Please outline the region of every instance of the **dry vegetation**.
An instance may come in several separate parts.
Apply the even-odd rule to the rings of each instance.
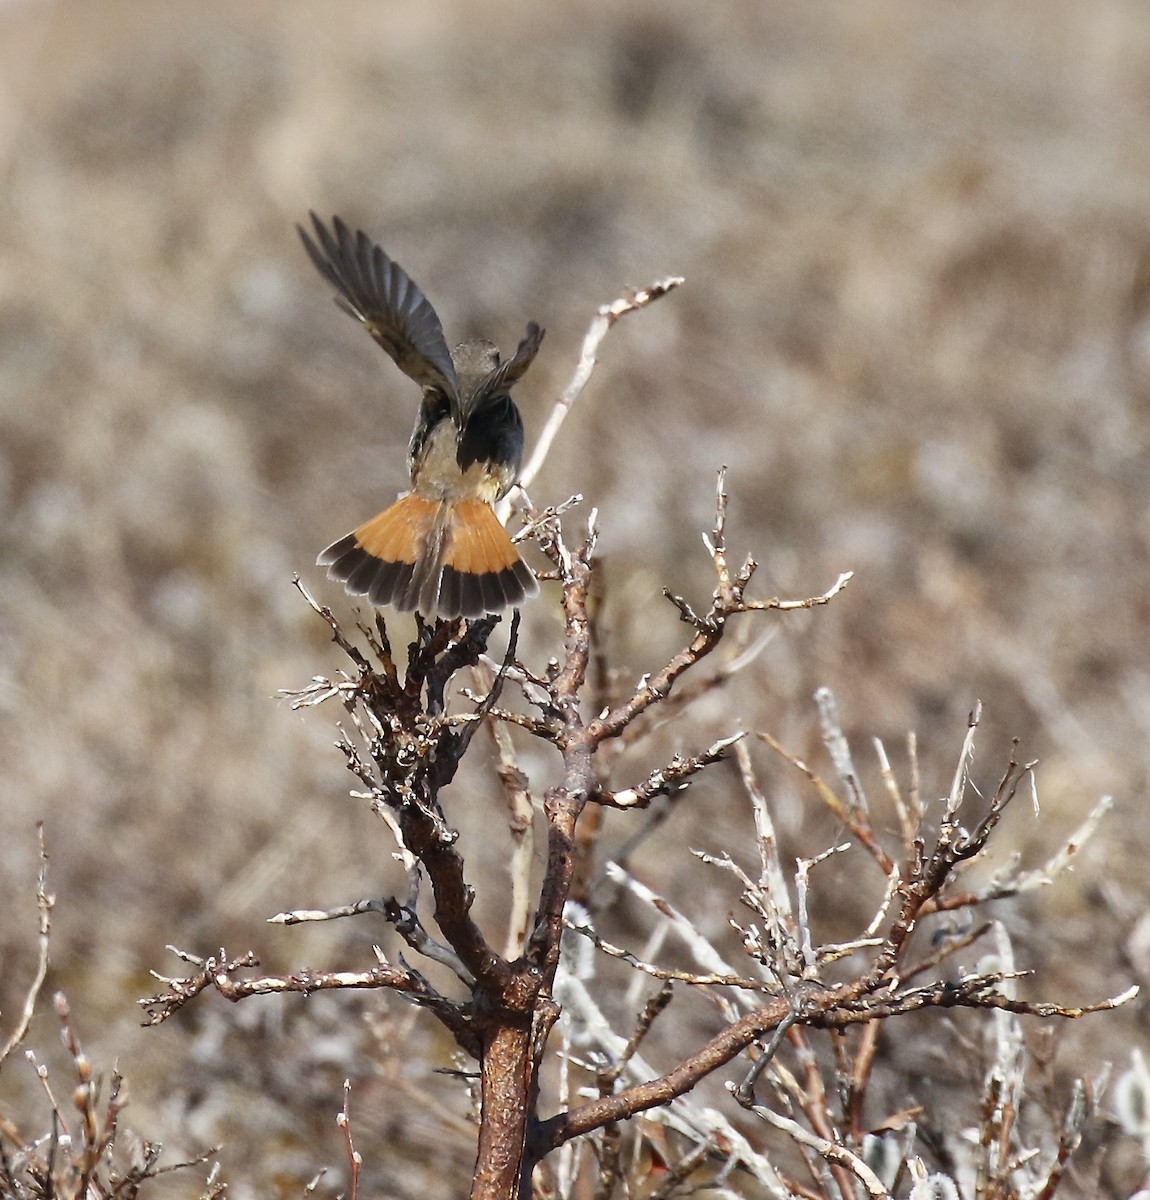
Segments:
[[[324,714],[300,716],[273,696],[340,667],[326,629],[290,585],[293,571],[338,611],[342,602],[309,566],[317,550],[399,489],[414,398],[377,350],[328,304],[290,230],[309,206],[365,226],[417,276],[452,329],[512,342],[529,317],[548,327],[547,347],[520,402],[532,438],[570,372],[590,313],[624,286],[682,273],[677,294],[612,332],[595,375],[531,490],[540,505],[580,492],[600,511],[598,644],[619,675],[594,680],[612,698],[676,652],[682,628],[661,587],[704,602],[714,579],[697,538],[712,522],[714,468],[728,463],[731,543],[759,557],[758,594],[808,595],[850,568],[853,584],[824,611],[786,616],[751,668],[695,704],[686,735],[672,726],[617,758],[617,787],[738,728],[760,729],[832,777],[811,694],[829,684],[856,748],[882,737],[904,779],[906,732],[916,730],[924,794],[945,795],[970,707],[985,704],[975,777],[992,788],[1015,735],[1038,766],[1042,820],[1016,802],[995,835],[999,853],[1044,863],[1106,792],[1116,805],[1069,875],[999,906],[1034,996],[1093,1002],[1150,977],[1144,857],[1150,676],[1147,648],[1150,374],[1150,15],[1120,0],[859,5],[529,4],[393,4],[217,3],[15,0],[0,7],[0,488],[5,544],[0,563],[0,896],[0,1029],[9,1036],[36,968],[36,819],[44,818],[56,904],[47,991],[66,991],[92,1063],[129,1078],[127,1122],[176,1161],[220,1143],[231,1195],[297,1195],[324,1163],[333,1195],[346,1162],[334,1117],[350,1074],[356,1138],[378,1195],[457,1195],[471,1157],[466,1094],[428,1069],[453,1065],[449,1043],[399,1001],[346,995],[198,1003],[157,1031],[138,1031],[134,1005],[169,941],[204,953],[253,946],[268,973],[369,963],[382,932],[365,919],[287,929],[262,924],[271,913],[403,890],[403,876],[365,803],[351,800]],[[751,846],[740,773],[725,764],[702,776],[631,851],[632,816],[607,813],[598,846],[724,941],[732,897],[687,851]],[[929,1025],[877,1044],[885,1110],[946,1100],[968,1068]],[[1039,1046],[1052,1094],[1067,1096],[1070,1076],[1125,1072],[1146,1020],[1143,999]],[[500,787],[477,745],[449,797],[474,877],[501,879],[508,853]],[[796,770],[759,742],[750,751],[788,862],[843,835]],[[1136,1139],[1095,1123],[1060,1195],[1130,1196],[1146,1164]],[[882,897],[847,875],[819,890],[813,919],[826,940],[852,937]],[[47,1102],[19,1054],[0,1073],[0,1112],[46,1129]],[[562,638],[555,586],[525,612],[519,654],[544,662]],[[75,1068],[45,1003],[27,1038],[63,1083]],[[650,916],[627,889],[614,891],[612,940],[642,948]],[[693,1044],[714,1027],[715,1011],[699,1000],[677,1032]],[[508,917],[497,886],[476,918],[492,930]],[[523,769],[545,781],[550,760],[526,744]],[[858,752],[871,795],[882,775]],[[159,1186],[195,1195],[175,1174]]]

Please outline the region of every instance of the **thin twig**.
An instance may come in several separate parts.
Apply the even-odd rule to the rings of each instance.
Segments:
[[[358,1200],[359,1179],[362,1166],[362,1155],[355,1149],[352,1135],[349,1109],[351,1085],[349,1079],[344,1080],[344,1101],[342,1109],[336,1118],[337,1125],[344,1134],[345,1146],[349,1164],[350,1184],[349,1200]]]
[[[809,1147],[830,1164],[846,1168],[862,1183],[868,1195],[883,1200],[889,1200],[890,1193],[884,1184],[859,1155],[845,1146],[809,1131],[796,1121],[775,1112],[765,1106],[741,1101],[747,1109],[786,1134],[797,1144]],[[732,1088],[732,1093],[739,1099],[737,1091]]]
[[[529,888],[531,864],[534,854],[534,805],[528,786],[528,778],[520,768],[510,734],[503,721],[490,720],[488,726],[496,751],[496,772],[503,787],[508,809],[508,825],[512,842],[512,850],[508,867],[511,886],[511,899],[504,953],[507,958],[514,959],[521,953],[529,922],[532,899]],[[487,662],[481,661],[471,669],[480,687],[491,693],[494,677]]]
[[[714,973],[702,974],[661,967],[644,961],[633,953],[604,939],[589,925],[575,923],[565,919],[565,927],[574,933],[586,938],[599,950],[606,955],[624,962],[635,969],[654,978],[669,982],[673,981],[695,986],[715,986],[744,988],[752,991],[773,992],[777,990],[774,985],[734,974]]]
[[[690,779],[710,765],[723,760],[730,748],[747,736],[744,730],[720,739],[699,754],[684,758],[676,754],[666,766],[653,772],[643,781],[635,787],[613,792],[600,791],[592,798],[598,803],[617,808],[646,808],[655,797],[680,792],[686,788]]]
[[[324,910],[306,909],[291,910],[278,913],[266,919],[267,923],[290,926],[302,923],[327,921],[372,912],[384,915],[386,902],[383,898],[370,898]]]
[[[225,953],[204,959],[181,951],[174,951],[182,959],[200,968],[193,974],[181,979],[152,974],[167,986],[164,992],[137,1001],[147,1014],[144,1025],[153,1025],[162,1023],[207,988],[213,988],[230,1001],[235,1002],[252,995],[295,993],[306,995],[325,990],[386,988],[403,994],[431,1011],[454,1033],[474,1045],[474,1038],[462,1013],[437,993],[417,971],[380,962],[372,970],[336,972],[315,971],[305,968],[290,974],[232,979],[233,972],[258,966],[258,961],[251,952],[236,959],[228,959]]]
[[[877,862],[883,873],[889,877],[896,872],[894,861],[878,840],[867,815],[857,807],[840,799],[833,790],[808,764],[783,747],[770,733],[760,731],[755,734],[808,779],[813,785],[820,798],[833,815],[845,825],[850,832]]]
[[[466,987],[474,986],[474,977],[466,968],[454,950],[431,937],[424,928],[418,917],[415,906],[419,874],[417,868],[412,871],[413,895],[407,903],[401,903],[392,896],[384,901],[384,915],[410,947],[424,957],[449,968]]]
[[[37,970],[25,996],[20,1019],[0,1050],[0,1068],[13,1051],[20,1045],[26,1036],[35,1012],[36,1004],[47,974],[49,962],[51,916],[56,897],[47,892],[46,887],[48,857],[46,851],[43,822],[38,820],[36,827],[38,840],[39,860],[36,889],[37,906],[39,919]]]
[[[612,1089],[650,1031],[655,1021],[668,1006],[673,996],[673,983],[666,979],[657,993],[648,1000],[626,1045],[616,1061],[609,1067],[600,1072],[598,1081],[602,1094],[607,1094]]]
[[[519,482],[522,488],[528,488],[540,469],[563,423],[588,382],[596,365],[598,349],[608,331],[620,317],[645,307],[682,284],[685,280],[678,276],[670,276],[657,281],[646,288],[631,290],[611,303],[600,306],[584,338],[578,364],[572,377],[560,395],[537,441],[531,456],[520,472]]]

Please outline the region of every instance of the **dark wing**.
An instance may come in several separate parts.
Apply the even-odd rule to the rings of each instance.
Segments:
[[[511,396],[505,390],[486,401],[482,407],[472,410],[460,433],[456,456],[459,467],[463,471],[477,461],[490,469],[495,468],[504,494],[511,486],[517,477],[522,457],[524,442],[524,431],[521,416]]]
[[[533,321],[527,325],[525,334],[513,356],[500,364],[483,379],[467,403],[467,410],[464,414],[464,424],[471,414],[475,414],[498,397],[505,396],[526,371],[536,356],[544,336],[544,330]]]
[[[331,233],[313,211],[310,215],[318,244],[302,227],[297,226],[306,251],[319,272],[336,290],[336,304],[360,321],[402,371],[425,389],[434,387],[448,397],[454,410],[458,405],[458,391],[454,368],[439,318],[420,289],[405,272],[361,231],[352,234],[340,217],[333,217]]]

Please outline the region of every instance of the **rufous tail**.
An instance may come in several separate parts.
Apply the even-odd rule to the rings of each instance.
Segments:
[[[450,506],[410,494],[323,551],[316,562],[328,568],[329,577],[343,583],[350,594],[366,596],[375,607],[392,606],[401,611],[417,611],[427,619],[483,616],[516,605],[537,592],[539,586],[490,506],[481,500],[466,500]]]

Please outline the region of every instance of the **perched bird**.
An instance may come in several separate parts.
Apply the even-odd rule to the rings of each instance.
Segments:
[[[312,212],[313,236],[298,226],[304,246],[315,267],[336,290],[336,304],[361,322],[396,365],[422,388],[423,398],[407,454],[412,488],[387,509],[324,550],[316,561],[352,595],[365,595],[373,605],[420,612],[426,619],[476,617],[514,606],[537,591],[536,581],[491,507],[515,484],[523,452],[523,424],[509,391],[536,357],[544,331],[532,321],[514,355],[504,362],[494,344],[480,339],[466,341],[449,352],[437,312],[407,274],[361,231],[353,234],[337,216],[329,228]]]

